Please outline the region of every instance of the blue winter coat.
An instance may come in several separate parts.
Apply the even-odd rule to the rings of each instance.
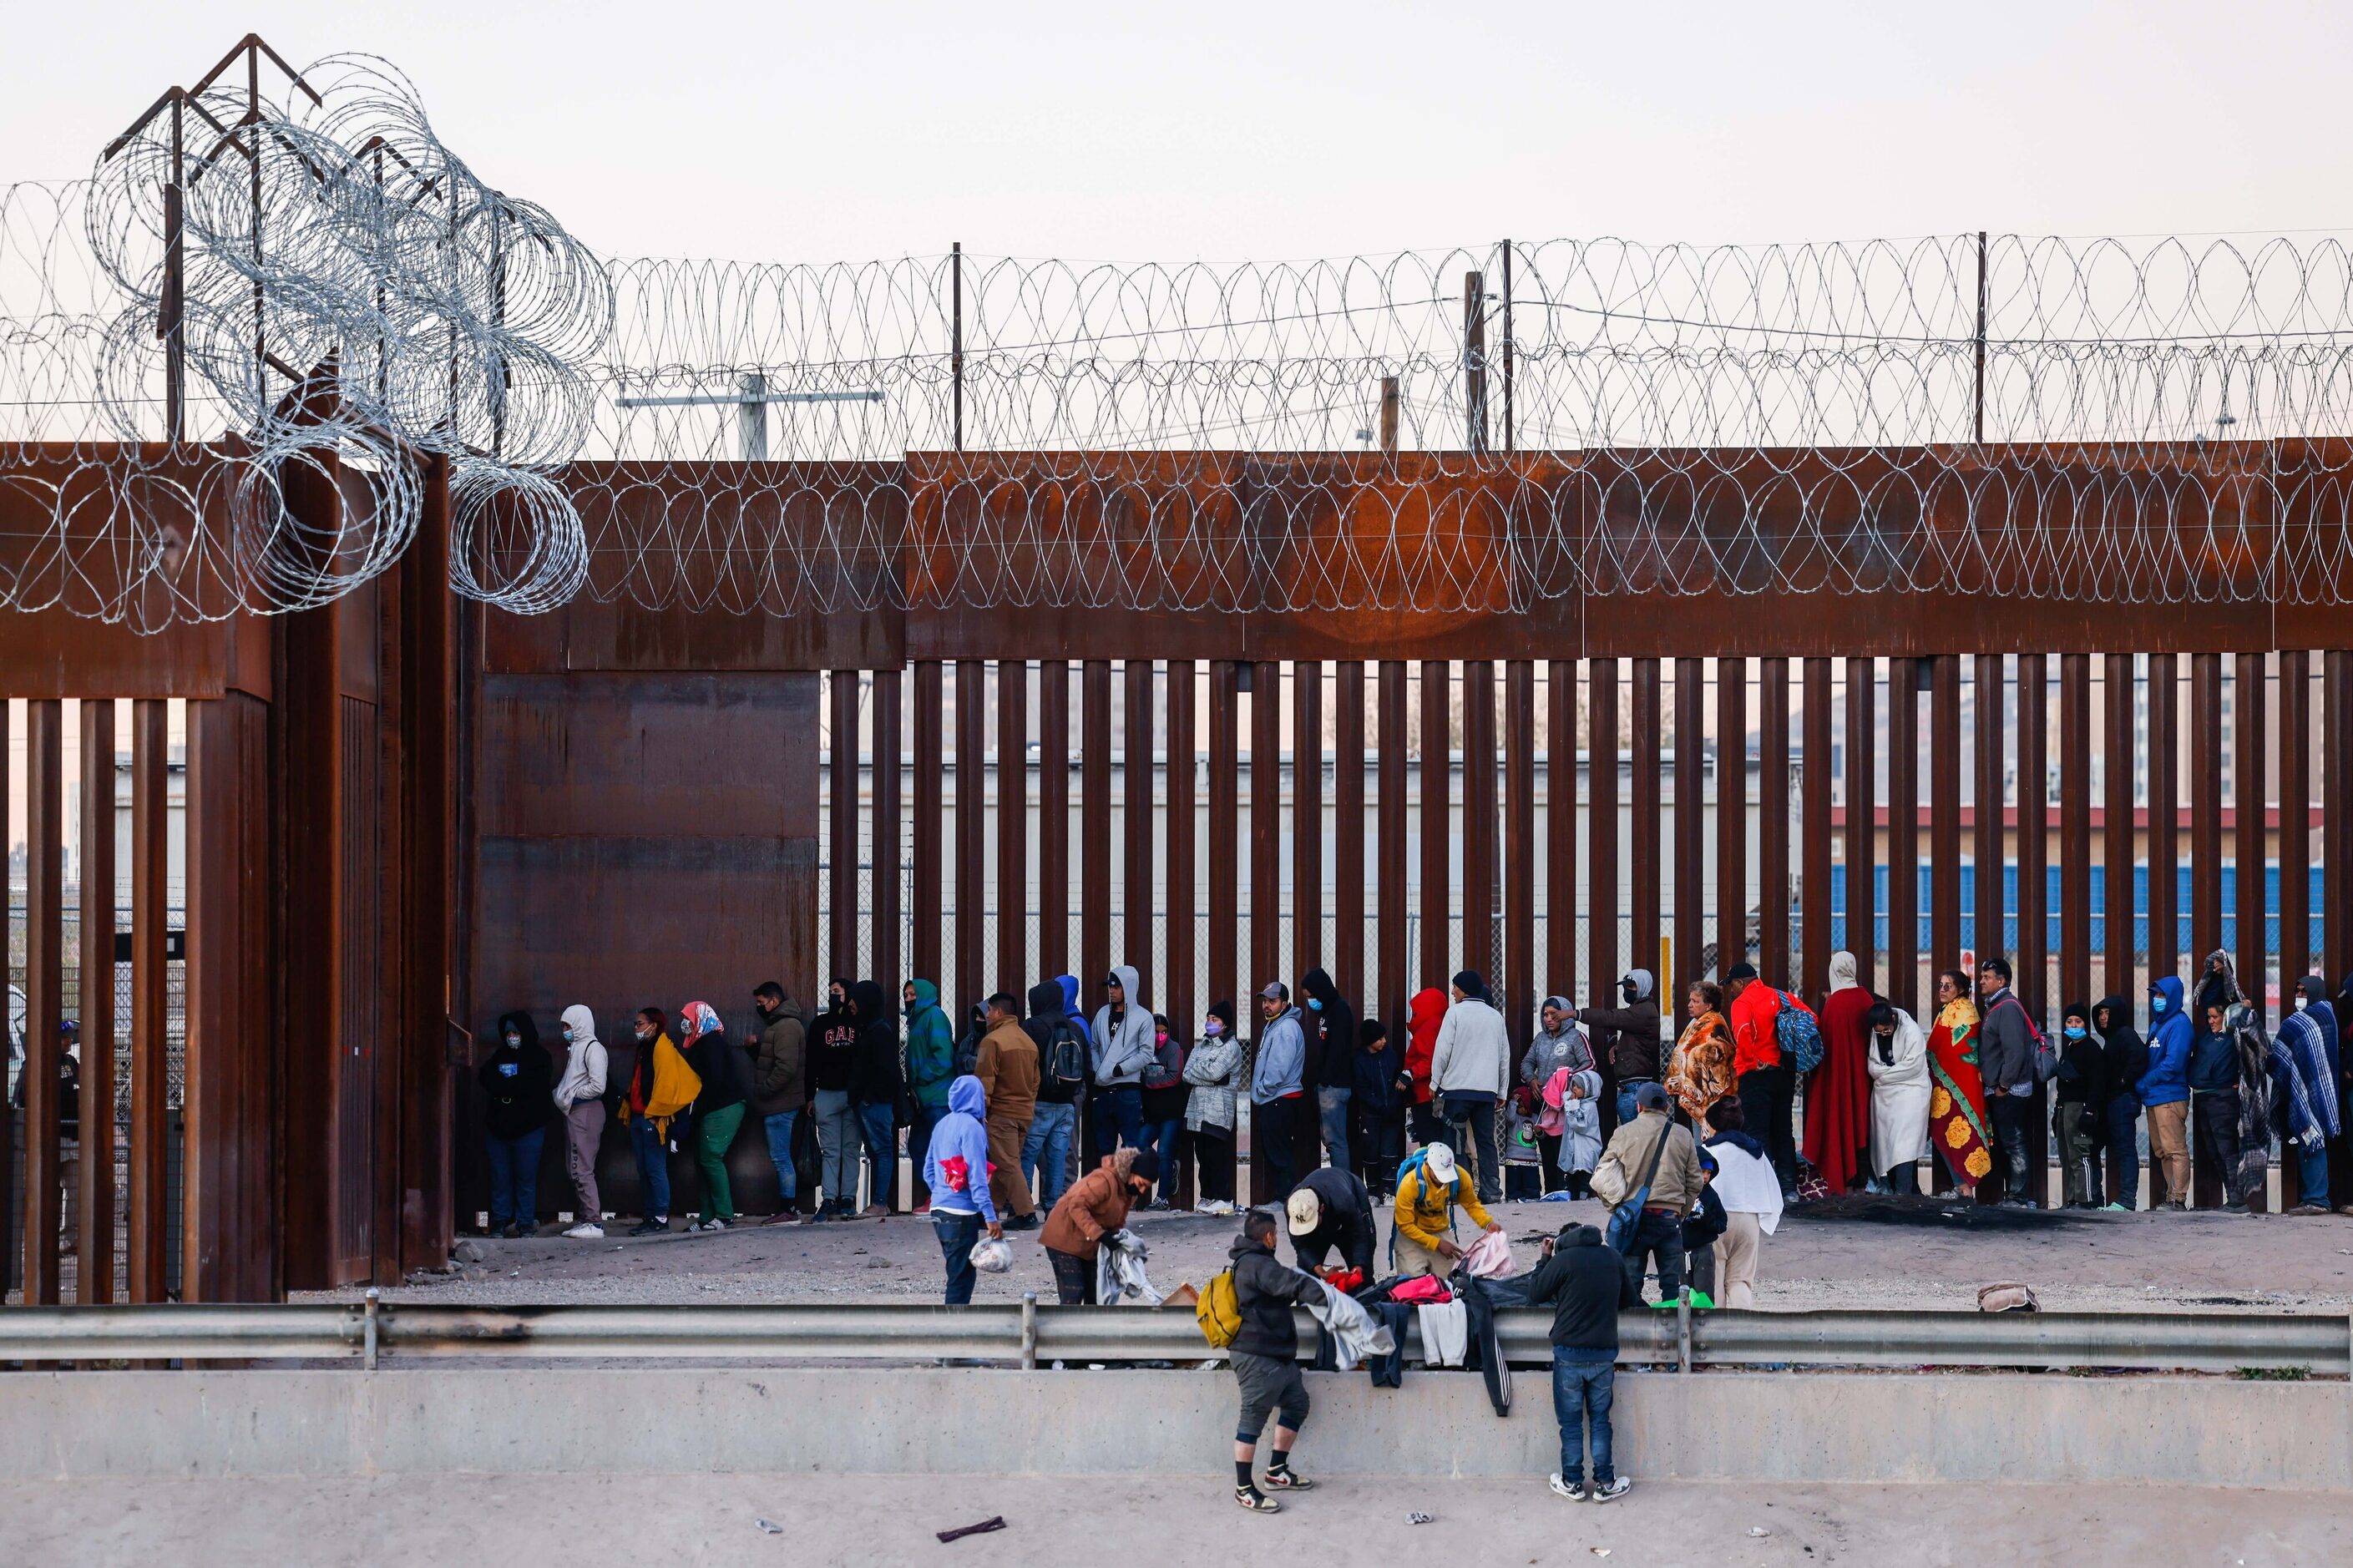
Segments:
[[[2164,976],[2150,989],[2153,1001],[2152,1027],[2148,1039],[2149,1067],[2138,1082],[2138,1097],[2145,1107],[2179,1103],[2190,1098],[2187,1074],[2196,1032],[2184,1009],[2184,988],[2179,977]],[[2154,1008],[2154,999],[2163,1000],[2162,1009]]]

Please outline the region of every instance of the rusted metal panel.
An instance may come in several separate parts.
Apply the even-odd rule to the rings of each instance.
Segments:
[[[1090,1015],[1106,1002],[1103,982],[1110,966],[1111,852],[1110,837],[1112,810],[1111,763],[1113,755],[1111,673],[1107,659],[1091,658],[1082,668],[1081,966],[1078,974],[1082,1003]]]
[[[944,866],[943,861],[942,822],[944,795],[944,670],[939,662],[927,660],[914,665],[913,716],[913,778],[910,911],[911,919],[910,977],[943,980],[942,955]]]
[[[1759,660],[1760,780],[1759,909],[1760,937],[1757,967],[1764,982],[1780,987],[1790,984],[1789,858],[1789,687],[1788,659],[1769,656]]]
[[[1365,856],[1365,775],[1366,757],[1365,708],[1365,663],[1352,660],[1337,664],[1335,679],[1334,754],[1335,946],[1332,967],[1336,985],[1367,1016],[1379,1016],[1381,1008],[1366,986]]]
[[[1129,658],[1124,668],[1123,837],[1124,850],[1122,895],[1124,961],[1136,968],[1146,987],[1138,1003],[1166,1005],[1165,976],[1155,973],[1154,935],[1155,879],[1154,829],[1155,700],[1154,663],[1148,658]]]
[[[894,979],[913,977],[902,963],[902,879],[905,870],[902,801],[902,684],[900,670],[881,668],[874,672],[874,699],[872,814],[872,926],[870,942],[876,975]],[[819,993],[818,977],[810,965],[805,977],[791,982],[806,988],[794,993],[807,1006]],[[788,958],[788,962],[807,964],[808,960]]]
[[[2047,917],[2047,671],[2043,654],[2020,655],[2018,668],[2018,707],[2019,937],[2014,964],[2019,997],[2047,1031],[2056,1021],[2049,1018]],[[2051,1124],[2048,1085],[2036,1083],[2030,1121],[2030,1137],[2040,1137]],[[2049,1183],[2048,1159],[2030,1161],[2029,1196],[2039,1205],[2047,1202]]]
[[[1675,664],[1675,704],[1673,854],[1674,868],[1673,973],[1659,973],[1656,992],[1664,1011],[1672,1015],[1683,981],[1699,974],[1704,942],[1704,872],[1705,798],[1704,660],[1681,658]]]
[[[1206,864],[1208,952],[1206,969],[1211,1003],[1225,1002],[1235,1007],[1235,1027],[1255,1037],[1255,1026],[1248,1022],[1250,1010],[1238,984],[1239,895],[1240,867],[1239,838],[1240,784],[1239,670],[1233,660],[1212,661],[1208,672],[1208,860]]]
[[[1505,940],[1504,972],[1508,984],[1508,1021],[1514,1041],[1530,1038],[1534,1026],[1535,999],[1545,986],[1535,969],[1534,949],[1535,873],[1537,863],[1535,846],[1534,664],[1530,660],[1514,660],[1506,663],[1504,703],[1505,805],[1503,877]]]
[[[1827,658],[1808,658],[1803,669],[1805,695],[1801,817],[1801,984],[1805,996],[1820,997],[1827,993],[1831,946],[1831,813],[1832,777],[1831,663]]]
[[[1998,656],[1978,656],[1973,662],[1976,769],[1972,846],[1976,900],[1975,949],[1979,961],[2005,953],[2005,901],[2003,885],[2007,708],[2003,659]]]
[[[378,1168],[398,1171],[397,1184],[378,1183],[388,1211],[379,1226],[373,1267],[376,1284],[387,1284],[448,1257],[455,1224],[452,1019],[471,1016],[455,958],[459,930],[452,804],[457,784],[454,605],[448,582],[449,515],[447,458],[436,455],[426,462],[418,530],[397,571],[399,621],[385,630],[396,645],[385,656],[396,664],[398,692],[397,758],[388,764],[398,793],[397,839],[387,841],[386,875],[399,879],[399,910],[405,918],[401,953],[385,980],[398,998],[387,1090],[379,1099],[380,1122],[393,1122],[392,1154]]]
[[[164,1300],[168,1262],[166,960],[168,923],[168,712],[165,700],[137,700],[133,709],[133,787],[132,847],[132,1008],[126,1264],[130,1301],[144,1303]]]
[[[1381,1003],[1394,1030],[1404,1027],[1409,996],[1417,987],[1409,977],[1407,906],[1409,852],[1407,784],[1409,755],[1408,666],[1401,660],[1382,661],[1378,668],[1377,788],[1377,859],[1376,967]]]
[[[1070,668],[1066,661],[1050,660],[1040,663],[1039,886],[1040,932],[1039,960],[1040,976],[1049,978],[1070,972],[1068,947],[1070,881],[1070,825],[1069,795],[1071,750],[1070,740]]]
[[[2298,649],[2279,654],[2279,695],[2278,780],[2280,896],[2279,931],[2283,1011],[2293,1007],[2295,981],[2311,971],[2309,871],[2311,868],[2310,666],[2307,652]]]
[[[2270,1026],[2265,976],[2271,955],[2266,931],[2265,863],[2267,857],[2267,748],[2265,741],[2266,687],[2265,655],[2242,652],[2233,660],[2235,855],[2238,970],[2251,1004]],[[2284,963],[2281,981],[2283,1000],[2294,976]]]
[[[990,990],[985,954],[985,921],[988,906],[986,886],[985,841],[987,814],[987,734],[986,666],[978,659],[962,659],[955,666],[955,817],[954,1010],[950,1016],[959,1029],[971,1006],[983,1001]]]
[[[1578,666],[1576,660],[1559,659],[1549,661],[1546,671],[1546,990],[1574,1001],[1577,996],[1577,912],[1581,902],[1577,891]]]
[[[1451,670],[1445,662],[1425,661],[1420,671],[1420,873],[1415,903],[1420,924],[1420,975],[1422,983],[1444,985],[1451,973],[1451,847],[1453,837],[1451,802]]]
[[[206,699],[235,689],[269,698],[272,683],[271,617],[239,616],[204,624],[174,623],[150,633],[54,610],[0,613],[0,699],[171,698]]]
[[[2140,1002],[2133,979],[2136,954],[2134,876],[2136,837],[2134,816],[2135,748],[2137,677],[2132,655],[2119,654],[2105,658],[2103,700],[2104,824],[2102,855],[2105,889],[2104,993],[2131,998],[2137,1013]],[[2088,906],[2088,881],[2083,895]]]
[[[1887,853],[1888,868],[1888,995],[1897,1004],[1925,1019],[1927,997],[1919,994],[1918,961],[1919,772],[1918,661],[1911,658],[1890,659],[1886,751],[1889,775]]]
[[[2148,970],[2151,980],[2178,973],[2179,962],[2179,914],[2176,877],[2179,862],[2179,669],[2175,654],[2149,655],[2147,672],[2147,893]]]
[[[1719,984],[1732,964],[1747,961],[1750,952],[1747,882],[1748,788],[1747,773],[1747,660],[1735,656],[1717,660],[1716,774],[1717,961],[1711,973]],[[1679,983],[1705,976],[1695,963],[1687,962]]]
[[[1588,811],[1589,927],[1586,999],[1588,1005],[1609,1005],[1620,968],[1619,921],[1622,908],[1619,820],[1620,683],[1618,660],[1605,658],[1588,660]],[[1605,1101],[1604,1120],[1614,1114]]]
[[[863,612],[798,610],[789,613],[673,604],[651,610],[626,597],[609,603],[585,597],[544,614],[525,616],[494,608],[485,612],[484,661],[489,672],[501,674],[565,670],[653,673],[815,671],[898,667],[910,659],[902,613],[885,605]]]
[[[28,701],[25,788],[26,869],[25,958],[26,1027],[25,1056],[20,1070],[24,1105],[22,1301],[28,1305],[54,1305],[59,1302],[60,1134],[62,1106],[59,1079],[62,1017],[63,874],[62,703],[56,698]]]
[[[1960,917],[1961,855],[1960,657],[1940,654],[1930,661],[1930,897],[1933,969],[1938,971],[1960,965],[1963,942]]]
[[[1874,773],[1881,751],[1877,721],[1876,665],[1872,658],[1852,658],[1846,662],[1846,723],[1845,826],[1841,847],[1846,871],[1847,947],[1856,960],[1858,983],[1868,989],[1879,989],[1876,929],[1876,896],[1874,868],[1878,861]]]
[[[1492,980],[1496,974],[1494,943],[1497,831],[1495,691],[1493,662],[1473,659],[1463,666],[1463,965]]]
[[[116,1027],[115,900],[115,703],[107,700],[81,702],[81,894],[79,952],[82,1050],[78,1115],[80,1148],[78,1237],[77,1300],[83,1304],[111,1303],[115,1286],[115,1049]]]
[[[1029,943],[1028,755],[1029,752],[1028,689],[1029,670],[1025,661],[999,661],[995,669],[997,720],[995,821],[997,842],[997,900],[996,987],[1015,996],[1027,1011],[1026,994],[1031,973]],[[875,859],[878,886],[885,861],[878,837]]]
[[[1291,919],[1293,936],[1292,972],[1303,977],[1309,969],[1325,965],[1323,941],[1323,665],[1305,660],[1293,666],[1293,895]]]
[[[1195,665],[1187,660],[1171,660],[1166,668],[1166,884],[1168,889],[1166,1015],[1178,1039],[1196,1040],[1202,1010],[1196,991],[1198,946],[1194,911],[1199,909],[1196,773],[1198,768]]]
[[[1659,660],[1641,657],[1631,661],[1630,806],[1630,929],[1629,966],[1655,970],[1659,965],[1662,861],[1661,852],[1661,784],[1663,763],[1662,696]],[[1609,978],[1597,975],[1597,984]]]
[[[2191,655],[2191,720],[2189,749],[2191,830],[2191,973],[2201,973],[2206,955],[2221,946],[2221,924],[2222,795],[2221,774],[2223,745],[2221,666],[2219,654]],[[2193,1026],[2202,1026],[2202,1020],[2192,1019]]]
[[[858,826],[861,810],[858,752],[859,670],[833,670],[829,677],[828,858],[828,946],[834,973],[855,977],[860,972],[858,930],[860,901],[858,882]]]
[[[1250,969],[1245,986],[1253,994],[1272,981],[1286,980],[1282,963],[1282,948],[1281,837],[1281,763],[1282,710],[1280,665],[1261,662],[1251,668],[1249,828],[1251,895],[1249,919]],[[1246,1026],[1255,1040],[1261,1029],[1253,1009]],[[1288,977],[1294,994],[1298,990],[1295,975]]]
[[[2061,1005],[2074,1000],[2095,1005],[2099,998],[2092,993],[2090,880],[2092,855],[2090,768],[2091,763],[2090,657],[2084,655],[2062,655],[2060,677],[2061,909],[2060,942]],[[2039,837],[2039,812],[2036,833],[2031,836],[2021,815],[2021,910],[2028,892],[2022,854],[2030,837]],[[2030,779],[2022,743],[2021,781]],[[2128,874],[2122,891],[2126,902],[2130,900]]]

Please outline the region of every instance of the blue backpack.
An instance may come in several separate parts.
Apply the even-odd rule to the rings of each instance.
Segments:
[[[1800,1074],[1810,1072],[1820,1065],[1823,1056],[1823,1044],[1816,1018],[1799,1005],[1795,997],[1781,992],[1782,1005],[1776,1021],[1776,1039],[1784,1062]]]

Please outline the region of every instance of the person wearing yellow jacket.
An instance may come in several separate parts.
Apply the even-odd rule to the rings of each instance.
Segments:
[[[619,1113],[629,1132],[639,1174],[644,1216],[630,1235],[662,1233],[669,1229],[670,1192],[668,1163],[672,1122],[691,1106],[702,1089],[701,1080],[666,1032],[667,1017],[660,1009],[650,1007],[639,1011],[633,1025],[638,1048],[629,1080],[621,1100]]]
[[[1398,1272],[1407,1276],[1450,1273],[1461,1250],[1446,1234],[1451,1227],[1451,1209],[1459,1205],[1465,1214],[1486,1232],[1497,1232],[1503,1228],[1482,1205],[1472,1181],[1461,1172],[1452,1150],[1441,1142],[1425,1145],[1419,1161],[1409,1161],[1400,1173],[1394,1201],[1392,1245]]]

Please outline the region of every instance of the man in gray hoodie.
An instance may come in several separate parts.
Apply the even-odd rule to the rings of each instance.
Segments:
[[[1119,965],[1105,979],[1106,1004],[1094,1014],[1092,1045],[1092,1089],[1089,1106],[1098,1156],[1106,1156],[1121,1145],[1143,1148],[1142,1079],[1155,1058],[1155,1020],[1140,994],[1140,977],[1134,966]]]

